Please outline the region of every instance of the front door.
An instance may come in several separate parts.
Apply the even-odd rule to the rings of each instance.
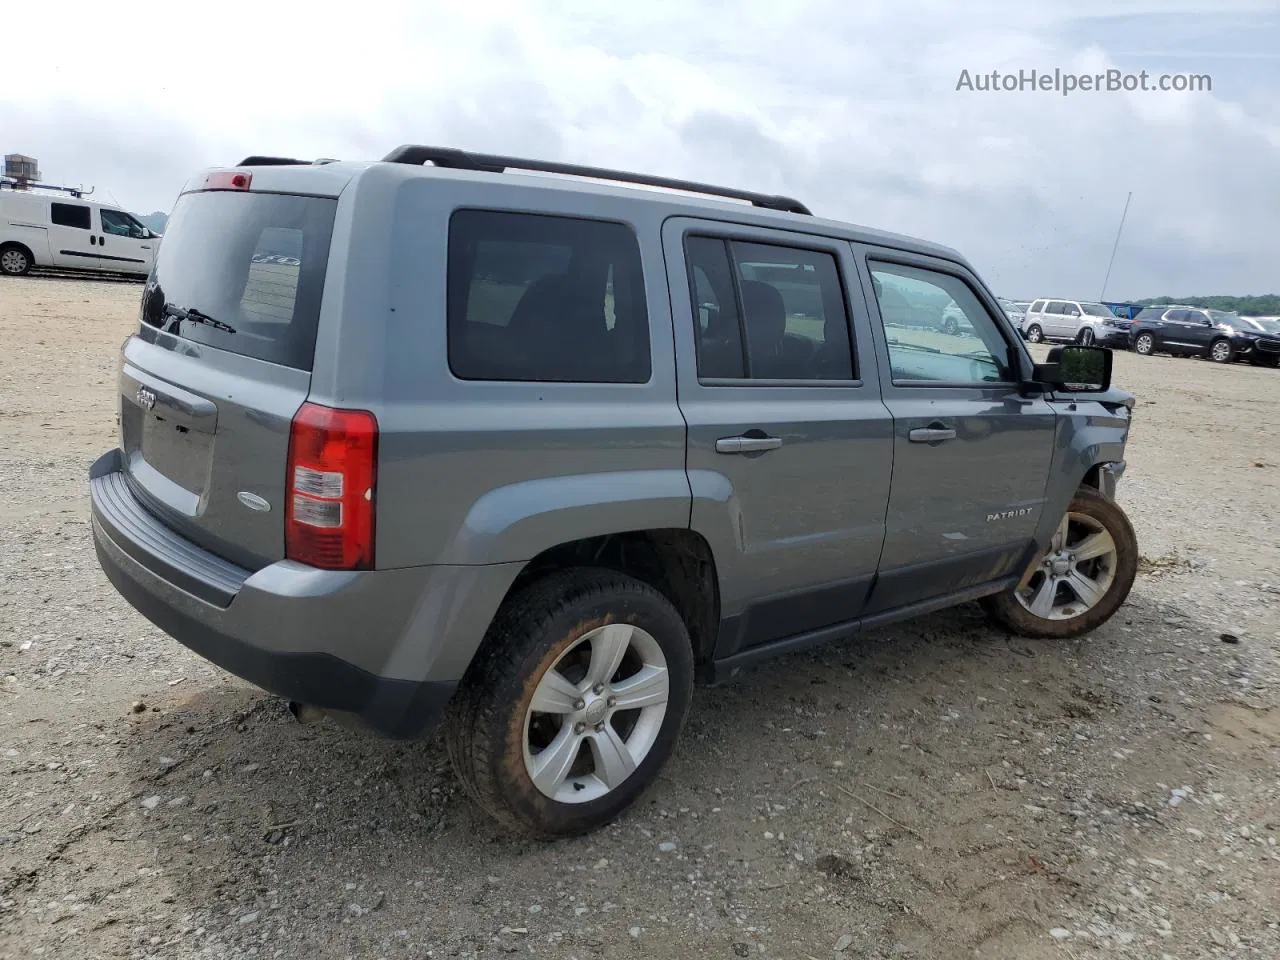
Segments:
[[[49,234],[51,257],[55,266],[72,269],[97,270],[99,265],[96,226],[93,221],[93,209],[89,204],[67,201],[51,201]]]
[[[869,324],[861,296],[849,299],[844,279],[857,278],[848,244],[834,239],[692,219],[671,219],[664,226],[663,243],[674,322],[679,406],[688,425],[687,468],[692,494],[691,526],[709,540],[719,571],[722,630],[716,652],[718,659],[772,641],[855,621],[864,606],[882,550],[893,450],[893,423],[881,399]]]
[[[102,229],[99,239],[99,256],[102,270],[124,272],[143,275],[149,274],[154,260],[154,239],[149,236],[149,231],[132,216],[122,211],[99,208]]]
[[[878,578],[865,613],[879,613],[979,585],[1016,572],[1031,543],[1044,505],[1053,446],[1055,414],[1046,400],[1024,398],[1018,392],[1020,346],[996,319],[997,304],[972,274],[953,263],[858,245],[859,264],[870,290],[894,285],[924,312],[952,299],[966,315],[970,328],[958,335],[916,334],[898,327],[877,326],[874,330],[881,361],[884,400],[894,419],[894,455],[885,544]]]

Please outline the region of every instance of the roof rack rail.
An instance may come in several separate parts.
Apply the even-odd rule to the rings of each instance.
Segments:
[[[0,177],[0,189],[7,189],[16,192],[27,192],[38,189],[43,190],[65,192],[76,198],[81,198],[90,195],[94,192],[94,187],[85,188],[81,186],[74,187],[49,184],[23,179],[8,177]]]
[[[235,166],[259,166],[282,165],[309,165],[311,161],[305,161],[292,158],[254,155],[246,158]]]
[[[402,145],[385,156],[382,161],[415,165],[430,161],[437,167],[500,173],[508,169],[535,171],[666,188],[747,201],[756,207],[811,216],[811,211],[797,200],[784,196],[770,195],[701,183],[596,167],[467,152],[459,149],[417,145]]]

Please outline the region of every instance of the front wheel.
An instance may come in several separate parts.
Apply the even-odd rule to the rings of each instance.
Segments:
[[[1220,363],[1229,363],[1234,357],[1234,352],[1231,343],[1225,339],[1216,339],[1211,345],[1209,351],[1209,357],[1214,361]]]
[[[955,336],[959,331],[959,327],[957,321],[952,317],[948,317],[943,320],[941,329],[943,334]]]
[[[1094,630],[1111,618],[1128,596],[1137,573],[1138,546],[1132,525],[1119,506],[1093,489],[1079,488],[1046,551],[1034,560],[1014,589],[984,600],[984,608],[998,622],[1018,635],[1048,639],[1068,639]]]
[[[612,571],[578,568],[551,575],[529,587],[503,606],[458,691],[445,729],[448,753],[465,789],[486,812],[509,828],[548,838],[586,833],[608,823],[635,801],[653,781],[673,751],[691,704],[693,684],[692,644],[682,618],[666,598],[643,582]]]
[[[1080,345],[1091,346],[1095,343],[1095,336],[1092,328],[1086,326],[1079,332],[1077,339]]]
[[[1033,324],[1027,329],[1026,336],[1027,341],[1033,343],[1039,343],[1043,341],[1043,331],[1040,325]]]

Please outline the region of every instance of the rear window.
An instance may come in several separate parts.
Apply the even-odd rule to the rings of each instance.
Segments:
[[[650,377],[649,331],[638,242],[631,228],[619,223],[557,216],[461,209],[452,215],[449,230],[448,275],[448,358],[452,373],[460,379],[549,382],[608,383],[645,383]]]
[[[336,199],[247,192],[214,191],[184,194],[179,200],[168,223],[143,300],[143,322],[199,343],[262,360],[309,371],[312,367],[320,305],[336,205]]]

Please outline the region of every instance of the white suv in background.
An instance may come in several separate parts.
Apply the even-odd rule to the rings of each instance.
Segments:
[[[1021,324],[1022,335],[1028,342],[1037,343],[1047,340],[1075,341],[1087,345],[1102,342],[1109,339],[1115,327],[1117,318],[1109,308],[1098,302],[1052,299],[1038,299],[1029,306]]]

